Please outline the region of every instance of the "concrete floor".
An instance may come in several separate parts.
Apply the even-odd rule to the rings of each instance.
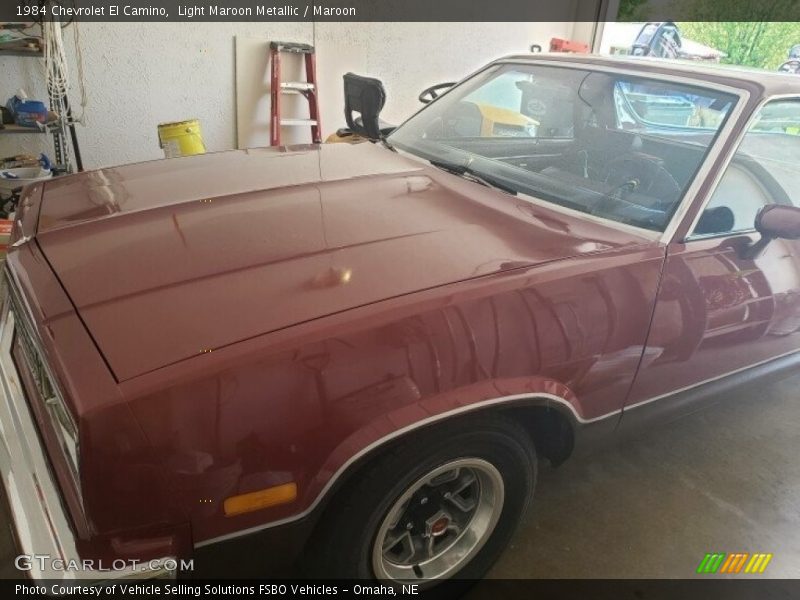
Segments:
[[[800,376],[770,385],[764,385],[761,397],[735,395],[713,407],[648,432],[644,437],[584,458],[572,459],[557,469],[542,465],[532,516],[489,575],[496,578],[691,578],[706,552],[765,552],[775,554],[764,575],[754,577],[800,578]],[[0,579],[19,576],[13,565],[14,550],[9,535],[0,534]],[[0,516],[0,528],[8,530],[7,516]]]
[[[736,394],[713,407],[649,431],[644,436],[593,456],[571,460],[556,469],[542,465],[531,518],[490,573],[491,578],[685,578],[695,576],[696,569],[706,552],[762,552],[775,554],[764,574],[752,577],[800,578],[800,375],[762,388],[761,398]]]

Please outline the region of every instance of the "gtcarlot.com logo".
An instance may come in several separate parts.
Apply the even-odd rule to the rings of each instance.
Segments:
[[[123,559],[116,559],[112,561],[65,559],[48,555],[40,555],[20,555],[16,557],[14,563],[16,568],[21,571],[30,571],[36,569],[43,571],[70,572],[95,571],[137,571],[141,572],[154,571],[193,571],[193,559],[179,559],[169,558],[149,560]]]

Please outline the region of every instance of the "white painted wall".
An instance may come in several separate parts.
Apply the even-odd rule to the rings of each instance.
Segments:
[[[427,85],[464,76],[490,60],[506,54],[526,51],[532,42],[546,46],[551,37],[573,37],[574,23],[565,21],[557,23],[201,23],[82,23],[80,27],[88,102],[84,125],[77,128],[86,168],[92,168],[163,157],[157,141],[156,125],[161,122],[199,118],[208,150],[226,150],[237,146],[236,119],[235,36],[269,39],[316,43],[322,102],[323,131],[325,135],[343,125],[342,75],[349,70],[383,79],[389,96],[383,115],[389,122],[399,122],[419,108],[416,96]],[[0,100],[4,101],[22,86],[31,96],[46,98],[39,59],[2,57],[0,61]],[[13,136],[0,134],[0,157],[18,153],[44,151],[53,155],[49,136]],[[76,63],[71,31],[66,29],[67,45],[74,85]],[[268,128],[262,128],[260,135],[265,146],[268,142]],[[77,91],[72,91],[71,100],[77,104]]]
[[[316,45],[323,131],[325,136],[344,125],[342,75],[349,71],[382,79],[387,90],[387,101],[381,116],[386,122],[399,123],[422,107],[418,100],[419,92],[432,84],[461,79],[493,59],[504,55],[527,52],[532,42],[547,45],[551,37],[570,37],[574,24],[569,22],[553,23],[365,23],[355,26],[336,23],[318,23],[313,41]],[[268,40],[237,35],[237,79],[238,147],[252,147],[266,144],[269,137],[269,107]],[[308,117],[307,102],[296,96],[284,96],[283,116]],[[301,57],[288,55],[283,60],[282,79],[292,81],[303,75]],[[284,128],[282,141],[286,143],[310,141],[308,128],[298,129]]]

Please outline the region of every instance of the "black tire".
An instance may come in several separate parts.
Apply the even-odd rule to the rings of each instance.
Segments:
[[[535,487],[537,462],[535,449],[529,434],[519,425],[503,417],[495,415],[475,415],[439,425],[412,435],[366,466],[338,493],[326,510],[311,541],[304,567],[305,574],[315,577],[355,579],[375,582],[376,577],[372,564],[372,550],[381,524],[395,502],[418,480],[438,467],[459,459],[478,459],[490,463],[502,478],[504,496],[501,511],[492,532],[487,532],[484,544],[470,560],[448,575],[449,579],[472,580],[481,578],[504,550],[529,508]]]

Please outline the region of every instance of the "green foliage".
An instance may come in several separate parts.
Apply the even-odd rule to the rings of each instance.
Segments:
[[[683,36],[718,49],[729,55],[723,62],[774,70],[785,60],[791,46],[800,43],[800,23],[794,22],[800,14],[800,0],[673,0],[671,6],[674,13],[687,21],[678,23]]]
[[[645,16],[647,8],[648,0],[620,0],[617,18],[618,21],[623,22],[628,21],[647,20]]]
[[[727,63],[775,70],[785,60],[791,46],[800,43],[800,23],[795,22],[733,21],[719,21],[715,22],[687,22],[679,23],[682,36],[718,49],[729,55],[722,61]],[[753,1],[753,13],[759,9],[759,2]]]

